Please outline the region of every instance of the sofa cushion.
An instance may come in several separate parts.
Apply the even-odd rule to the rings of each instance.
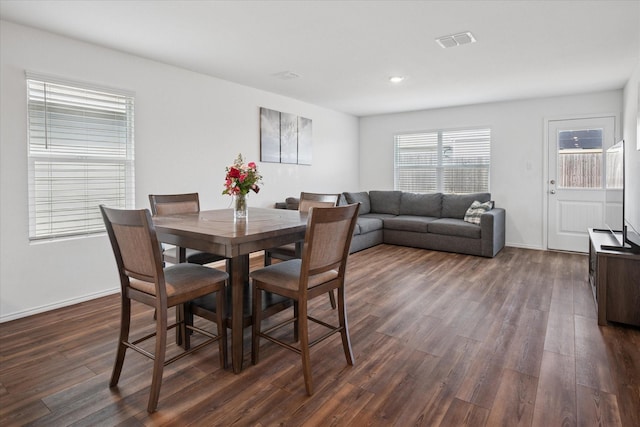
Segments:
[[[360,203],[359,215],[368,214],[371,210],[371,206],[369,194],[366,192],[343,192],[347,202],[350,204],[356,203]]]
[[[371,212],[385,214],[400,215],[400,203],[402,195],[402,191],[370,191],[369,196],[371,203]]]
[[[481,230],[479,225],[472,224],[460,219],[448,218],[441,218],[428,223],[428,232],[436,234],[478,239],[481,237]]]
[[[286,205],[286,209],[293,210],[298,210],[299,206],[299,198],[295,197],[287,197],[285,200]]]
[[[430,193],[426,194],[403,192],[401,197],[400,210],[399,215],[411,215],[431,217],[440,217],[442,202],[442,193]]]
[[[493,201],[482,203],[478,201],[474,201],[465,214],[464,221],[475,224],[480,224],[482,215],[493,208]]]
[[[439,218],[435,217],[409,215],[399,215],[384,220],[384,229],[416,232],[420,232],[424,233],[428,232],[428,224]]]
[[[477,200],[482,203],[490,201],[491,197],[490,193],[472,193],[468,194],[443,194],[442,199],[442,209],[441,218],[453,218],[462,220],[464,217],[466,212],[473,202]]]
[[[357,227],[359,232],[353,234],[364,234],[373,231],[378,230],[383,228],[383,219],[376,217],[366,215],[364,216],[360,216],[357,220]]]

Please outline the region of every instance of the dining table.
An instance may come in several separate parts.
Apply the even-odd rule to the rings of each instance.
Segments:
[[[228,258],[227,269],[231,294],[231,317],[230,322],[232,367],[235,374],[241,372],[244,353],[243,348],[244,316],[244,289],[249,280],[249,255],[266,249],[304,240],[307,222],[307,213],[294,210],[263,208],[249,208],[247,218],[235,219],[233,209],[205,210],[193,213],[186,213],[161,216],[155,216],[153,220],[158,240],[163,243],[175,245],[178,253],[184,254],[183,248],[190,248],[215,254]]]

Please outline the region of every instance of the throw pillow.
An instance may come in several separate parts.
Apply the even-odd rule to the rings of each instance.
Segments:
[[[491,201],[486,202],[482,203],[476,200],[471,205],[466,212],[464,217],[464,221],[475,224],[480,224],[480,219],[483,214],[493,208],[493,202]]]

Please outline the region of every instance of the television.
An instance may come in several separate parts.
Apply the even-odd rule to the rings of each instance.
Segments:
[[[626,217],[625,204],[625,192],[631,190],[626,181],[625,166],[625,147],[624,140],[622,140],[606,150],[605,155],[605,203],[604,214],[605,230],[611,234],[616,243],[613,245],[603,245],[601,249],[640,252],[640,234],[630,223]]]

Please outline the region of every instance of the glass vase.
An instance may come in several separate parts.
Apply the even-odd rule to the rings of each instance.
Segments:
[[[234,201],[233,205],[234,209],[234,219],[239,220],[246,220],[248,216],[247,195],[245,194],[239,194],[234,196]]]

